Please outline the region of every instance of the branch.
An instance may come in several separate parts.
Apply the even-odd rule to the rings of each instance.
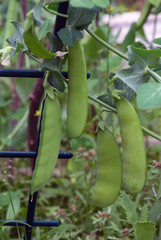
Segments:
[[[96,98],[95,98],[88,94],[88,98],[104,107],[109,110],[115,113],[117,113],[117,110],[109,105]],[[149,135],[158,140],[161,141],[161,136],[160,136],[157,134],[144,127],[141,125],[142,130]]]
[[[141,9],[141,13],[140,17],[136,23],[136,29],[138,30],[143,26],[147,19],[150,13],[153,6],[148,0],[145,0],[145,1],[142,11]]]
[[[57,16],[63,17],[64,18],[68,18],[68,15],[60,13],[56,11],[51,10],[46,7],[46,5],[43,6],[44,10],[46,10],[48,12]]]
[[[159,75],[148,67],[145,69],[146,73],[147,73],[157,82],[161,83],[161,76]]]
[[[112,46],[108,43],[103,40],[91,31],[90,30],[86,28],[85,30],[96,40],[105,47],[113,52],[119,56],[127,61],[128,61],[128,56],[123,53]]]

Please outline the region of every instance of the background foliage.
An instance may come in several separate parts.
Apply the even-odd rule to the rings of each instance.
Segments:
[[[76,1],[70,0],[71,7],[67,27],[59,31],[59,36],[65,45],[73,45],[78,38],[82,38],[82,43],[84,47],[88,72],[92,75],[88,81],[88,93],[95,98],[89,98],[89,112],[86,130],[80,138],[69,143],[66,137],[65,123],[63,127],[60,151],[72,151],[74,156],[71,160],[59,160],[50,183],[39,194],[35,219],[42,219],[61,220],[62,224],[57,228],[34,228],[33,239],[74,239],[81,240],[121,239],[130,240],[135,239],[133,225],[137,221],[152,221],[156,227],[155,239],[161,239],[160,215],[161,211],[161,186],[160,182],[161,176],[160,151],[161,147],[159,141],[145,133],[145,139],[148,169],[147,181],[144,190],[133,198],[122,191],[116,202],[107,208],[101,209],[90,209],[91,194],[96,180],[96,133],[97,123],[101,112],[101,118],[108,124],[109,128],[120,143],[120,136],[118,122],[116,115],[103,106],[99,105],[100,101],[115,108],[115,103],[110,99],[114,89],[125,90],[126,97],[134,104],[142,125],[157,134],[161,135],[160,86],[160,40],[155,40],[155,33],[152,41],[148,42],[143,26],[147,19],[140,24],[140,20],[133,24],[121,44],[118,40],[121,29],[114,35],[109,21],[118,14],[135,11],[142,11],[143,5],[142,0],[131,5],[131,1],[112,1],[96,0]],[[28,109],[36,80],[24,78],[11,79],[0,77],[0,150],[28,150]],[[26,159],[2,159],[0,163],[0,218],[4,220],[9,219],[25,219],[26,215],[29,188],[30,184],[32,162]],[[21,32],[22,27],[25,17],[24,7],[22,3],[17,9],[17,18],[13,19],[16,29],[9,39],[10,45],[15,48],[11,53],[12,60],[8,67],[1,64],[1,68],[26,69],[48,69],[56,73],[52,61],[39,62],[27,55]],[[34,17],[37,23],[36,29],[39,37],[45,46],[48,47],[48,40],[52,41],[51,33],[55,20],[55,15],[50,13],[57,10],[58,1],[46,1],[48,10],[42,9],[44,1],[29,1],[26,10],[34,9]],[[11,239],[21,239],[23,235],[23,228],[4,227],[2,223],[0,230],[0,239],[6,240]],[[0,48],[3,49],[5,34],[4,28],[7,18],[4,12],[8,9],[9,1],[1,1],[0,8]],[[60,94],[63,122],[66,123],[66,106],[67,92],[61,78],[58,74],[53,83],[63,92]],[[87,27],[100,38],[122,52],[122,56],[117,55],[97,41],[86,32]],[[157,18],[161,8],[161,0],[155,1],[148,0],[153,15]],[[114,88],[106,88],[113,77],[119,78],[114,82]],[[104,15],[110,16],[108,22],[103,24],[102,19]],[[63,61],[63,70],[67,70],[67,65]],[[75,11],[74,7],[82,8]]]

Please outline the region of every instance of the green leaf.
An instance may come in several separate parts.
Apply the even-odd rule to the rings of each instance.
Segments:
[[[130,28],[130,29],[127,34],[124,40],[121,45],[121,49],[123,52],[127,52],[128,48],[127,50],[127,46],[133,44],[135,40],[136,28],[136,23],[133,23]]]
[[[47,233],[43,235],[44,239],[46,239],[49,234],[53,234],[51,235],[52,237],[54,233],[54,237],[53,240],[63,239],[62,238],[62,233],[64,236],[65,232],[65,231],[70,232],[75,229],[77,229],[77,226],[73,224],[66,224],[64,223],[59,226],[55,228],[52,228],[52,230],[47,231]],[[65,239],[67,239],[66,237]]]
[[[104,48],[102,44],[101,44],[92,37],[91,36],[85,47],[86,51],[86,55],[93,58],[97,57],[99,51]],[[107,38],[102,28],[100,27],[98,27],[94,32],[97,36],[101,38],[102,40],[107,41]],[[110,60],[111,62],[111,57]],[[107,68],[106,69],[107,71]]]
[[[148,0],[148,2],[152,4],[153,6],[158,7],[159,7],[160,3],[161,5],[161,0],[154,0],[156,1],[152,0]]]
[[[65,45],[72,46],[76,43],[77,39],[81,39],[83,38],[83,34],[81,31],[89,25],[95,17],[98,10],[97,6],[92,9],[78,8],[76,8],[70,7],[68,16],[68,25],[64,28],[61,29],[58,33],[58,35],[61,40]]]
[[[14,218],[18,213],[20,209],[20,198],[15,198],[17,199],[12,200],[12,203],[10,203],[9,207],[8,207],[6,215],[6,219],[14,219]]]
[[[27,122],[28,110],[27,110],[24,115],[17,123],[8,136],[7,141],[8,146],[11,146],[17,150],[21,148],[25,148],[27,144]]]
[[[87,134],[83,133],[85,134],[83,134],[77,139],[72,139],[71,141],[72,145],[72,149],[75,150],[76,150],[80,147],[82,147],[86,149],[90,149],[91,148],[95,149],[96,145],[95,141],[93,137],[94,136],[91,136]]]
[[[146,40],[146,35],[143,27],[142,27],[138,29],[137,30],[137,36],[141,39],[146,42],[147,38]],[[142,46],[142,47],[146,49],[146,47]],[[142,42],[142,44],[143,44],[143,43]]]
[[[27,107],[23,107],[19,108],[12,113],[12,119],[16,119],[17,120],[23,117],[26,111],[27,111],[28,105]]]
[[[22,27],[22,23],[16,21],[12,21],[12,23],[14,26],[16,31],[14,35],[10,38],[7,39],[7,41],[11,47],[12,46],[14,48],[11,53],[11,56],[14,56],[17,51],[21,48],[23,48],[23,51],[26,51],[27,49],[26,45],[25,45],[23,37],[23,33],[24,31]]]
[[[111,94],[107,94],[109,93],[105,94],[104,94],[98,97],[97,98],[103,102],[113,107],[116,107],[116,105],[113,98],[112,98]]]
[[[161,38],[157,38],[153,40],[154,43],[160,45],[161,45]]]
[[[46,192],[45,193],[48,198],[51,197],[55,197],[62,196],[65,197],[63,196],[67,197],[70,197],[72,193],[73,192],[69,189],[65,189],[67,190],[65,192],[64,189],[59,187],[60,188],[53,188],[55,189],[51,188],[48,188]],[[42,196],[43,198],[43,193]]]
[[[87,205],[87,200],[82,193],[77,190],[75,192],[76,194],[80,199],[83,203],[85,205]]]
[[[89,0],[70,0],[70,5],[77,8],[89,8],[90,9],[94,7],[94,4]]]
[[[134,223],[134,233],[136,240],[150,240],[154,239],[155,230],[155,226],[153,222],[140,222],[142,221]]]
[[[46,8],[50,10],[55,11],[57,12],[58,8],[58,3],[61,1],[50,1],[50,4],[49,2],[47,6],[46,4]],[[63,2],[63,1],[62,0],[62,2]],[[64,0],[64,2],[65,2],[65,1]]]
[[[161,202],[159,201],[157,202],[153,205],[152,206],[149,211],[148,217],[148,221],[156,222],[160,216],[161,214]]]
[[[136,62],[133,66],[127,69],[123,69],[117,72],[116,76],[129,86],[135,92],[137,92],[138,88],[144,83],[148,81],[150,77],[148,76],[150,75],[145,74],[144,69],[142,66],[137,63]]]
[[[161,152],[161,145],[155,145],[157,144],[153,145],[151,148],[151,151],[160,152]]]
[[[119,201],[121,206],[122,206],[126,213],[128,223],[132,224],[138,220],[138,216],[136,211],[135,202],[133,202],[131,198],[130,198],[128,194],[127,194],[123,191],[121,191],[120,194]]]
[[[144,84],[139,87],[137,93],[137,97],[136,99],[138,107],[143,110],[152,109],[161,107],[161,84],[159,83],[153,82],[149,82]]]
[[[129,89],[128,85],[121,80],[119,79],[117,79],[113,82],[114,84],[115,89],[116,89],[122,92],[122,94],[120,95],[122,95],[131,102],[133,98],[134,94],[134,92],[130,87]],[[97,98],[107,104],[115,108],[116,106],[114,98],[112,98],[111,94],[107,93],[105,94],[104,94],[98,97]]]
[[[99,82],[99,80],[95,78],[93,79],[94,78],[90,78],[87,82],[88,91],[94,88]]]
[[[4,97],[0,96],[0,108],[5,107],[9,105],[14,101],[10,99],[9,100],[5,100]]]
[[[11,222],[14,223],[12,222],[19,223],[20,223],[24,225],[25,226],[31,227],[32,226],[20,220],[16,220],[12,219],[10,220],[3,220],[2,225],[0,227],[1,228],[6,224]]]
[[[62,28],[58,33],[59,38],[60,38],[65,45],[72,46],[76,43],[77,39],[82,39],[83,37],[83,33],[80,31],[74,28],[70,27],[65,27],[67,28]]]
[[[76,8],[74,8],[70,7],[68,21],[68,26],[72,26],[73,27],[81,29],[80,28],[84,29],[83,28],[83,27],[87,27],[92,21],[95,17],[98,10],[98,8],[96,7],[92,9]]]
[[[151,68],[158,67],[160,66],[161,49],[154,49],[150,50],[138,48],[135,47],[130,45],[129,47],[128,45],[128,51],[129,65],[134,65],[132,64],[138,63],[144,68],[148,67],[147,66]]]
[[[160,3],[158,7],[153,9],[152,14],[156,16],[157,15],[161,12],[161,5]]]
[[[56,70],[61,68],[62,64],[65,60],[66,58],[66,54],[63,61],[61,58],[57,57],[51,59],[47,59],[43,61],[40,67],[41,70]],[[63,46],[62,42],[54,35],[48,32],[46,36],[50,43],[51,47],[51,52],[56,53],[58,51],[64,51],[62,50]]]
[[[50,3],[48,4],[53,3],[58,3],[63,2],[67,2],[69,0],[50,0]]]
[[[85,162],[81,160],[83,159],[80,159],[72,158],[68,160],[67,169],[71,174],[73,173],[77,173],[78,172],[83,171],[84,163]]]
[[[148,209],[149,205],[147,204],[145,204],[142,209],[141,214],[140,221],[147,221],[148,219]]]
[[[2,207],[6,206],[10,204],[10,197],[11,195],[12,200],[17,199],[17,197],[19,197],[21,195],[20,192],[16,191],[17,192],[12,192],[11,190],[10,195],[9,197],[9,193],[7,192],[0,193],[0,206]]]
[[[33,8],[33,15],[35,22],[37,26],[41,26],[43,23],[43,21],[42,21],[40,12],[43,6],[44,2],[44,0],[40,0]]]
[[[102,8],[107,8],[109,5],[109,0],[91,0],[94,4]]]
[[[53,4],[63,2],[67,2],[69,0],[50,0],[49,6],[51,4]]]
[[[16,81],[16,89],[21,100],[24,104],[27,103],[29,94],[31,94],[36,80],[32,79],[33,80],[30,80],[26,78],[18,78]]]
[[[110,54],[109,58],[103,59],[102,63],[100,64],[99,65],[97,68],[99,71],[107,71],[107,69],[108,69],[112,70],[111,69],[119,66],[122,60],[121,59],[119,56],[113,56],[113,55],[111,56]],[[95,50],[94,51],[95,53]],[[88,57],[88,54],[87,55]]]
[[[122,95],[131,102],[135,93],[126,83],[119,79],[117,79],[114,81],[114,85],[115,89],[123,91],[122,92],[121,96]]]
[[[38,32],[38,36],[39,40],[43,39],[46,35],[47,33],[51,31],[51,20],[49,19],[47,19],[42,26],[42,27],[39,33]]]
[[[160,176],[159,183],[159,187],[157,193],[157,198],[155,199],[159,200],[161,196],[161,178]],[[159,145],[152,145],[154,146],[158,146],[158,149],[157,149],[159,153],[161,150],[161,146]],[[154,149],[155,149],[155,148],[154,147]]]
[[[47,38],[49,41],[51,45],[51,52],[54,52],[59,51],[63,49],[63,45],[60,39],[59,39],[53,34],[48,32],[46,36],[47,36]],[[60,64],[58,64],[57,68],[59,66],[60,68]],[[61,59],[58,61],[63,61]],[[50,58],[48,61],[51,60]],[[54,57],[53,59],[55,59]]]
[[[104,121],[100,120],[98,123],[98,127],[97,130],[100,129],[103,131],[105,130],[105,125]]]
[[[58,91],[63,92],[64,92],[65,88],[65,79],[59,71],[55,70],[54,72],[54,70],[50,72],[48,79],[48,81],[52,87],[57,89]]]

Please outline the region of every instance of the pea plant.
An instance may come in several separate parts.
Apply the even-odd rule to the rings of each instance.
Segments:
[[[26,122],[28,115],[28,150],[35,150],[38,134],[38,153],[34,170],[28,185],[29,191],[32,196],[38,190],[40,194],[40,208],[48,204],[47,210],[43,217],[58,217],[62,222],[61,226],[46,232],[36,228],[34,239],[100,239],[152,240],[161,238],[160,215],[161,186],[160,181],[160,145],[151,142],[161,141],[160,131],[161,83],[161,60],[161,38],[154,38],[149,42],[144,31],[144,25],[151,13],[157,17],[161,10],[161,1],[146,0],[141,8],[139,19],[132,24],[122,43],[117,43],[118,34],[114,37],[110,24],[110,19],[120,10],[117,1],[91,0],[81,1],[49,0],[29,1],[23,19],[17,20],[15,8],[17,1],[13,0],[8,3],[8,16],[6,20],[6,31],[3,37],[5,40],[0,51],[2,58],[1,64],[6,67],[13,68],[18,57],[26,58],[26,66],[45,71],[44,81],[38,80],[30,85],[31,93],[29,97],[30,103],[29,107],[23,96],[25,85],[18,84],[17,91],[25,106],[17,113],[20,119],[10,135],[2,140],[0,148],[2,150],[8,147],[14,147],[12,139]],[[67,162],[60,164],[57,158],[60,148],[73,151],[74,157]],[[103,24],[101,20],[105,14],[109,16],[109,24]],[[67,12],[59,12],[57,7],[63,3]],[[6,127],[4,118],[0,119],[0,124]],[[61,72],[65,71],[69,74],[66,79]],[[4,107],[10,104],[9,99],[6,103],[2,101]],[[13,193],[9,189],[11,202]],[[37,134],[37,126],[39,122],[39,131]],[[53,196],[59,200],[52,201]],[[19,240],[20,236],[19,229],[17,229]],[[56,23],[59,18],[60,27]],[[3,115],[7,109],[3,108]],[[4,189],[4,182],[0,188]]]

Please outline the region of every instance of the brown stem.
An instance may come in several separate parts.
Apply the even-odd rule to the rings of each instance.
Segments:
[[[36,116],[35,115],[36,111],[39,110],[40,105],[43,95],[44,91],[43,84],[43,78],[42,80],[41,78],[37,80],[33,91],[31,95],[29,95],[29,99],[30,103],[29,109],[28,124],[28,145],[29,151],[36,151],[37,143],[37,137],[38,131],[37,127],[39,118]],[[34,163],[33,159],[31,159],[31,163],[32,169]]]
[[[96,232],[96,236],[95,240],[99,240],[101,235],[101,232],[99,230]]]
[[[27,8],[27,0],[21,0],[21,6],[23,14],[23,18],[25,19],[26,18]]]
[[[28,145],[29,151],[36,151],[37,146],[38,128],[37,129],[38,123],[38,117],[34,116],[36,111],[39,109],[40,105],[44,92],[43,83],[43,79],[38,79],[35,85],[34,89],[32,93],[29,97],[30,103],[29,109],[28,124]],[[53,30],[54,35],[57,36],[57,32],[63,27],[64,27],[66,23],[66,19],[57,16],[56,21],[56,23]],[[65,14],[68,8],[68,4],[66,3],[59,3],[58,11]],[[33,170],[34,164],[34,159],[31,159],[31,164]],[[58,47],[62,47],[62,45]],[[60,6],[60,10],[59,8]]]

